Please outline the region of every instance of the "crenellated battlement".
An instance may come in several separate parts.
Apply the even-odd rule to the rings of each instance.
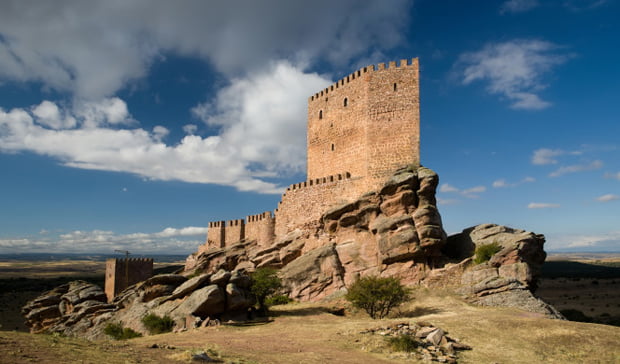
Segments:
[[[415,67],[417,68],[417,57],[412,59],[401,59],[398,64],[396,61],[390,61],[386,67],[386,63],[379,63],[376,65],[370,65],[362,68],[340,79],[333,84],[309,97],[309,102],[313,101],[329,94],[329,92],[339,88],[357,79],[361,78],[363,74],[370,72],[381,71],[394,68]]]
[[[246,220],[248,224],[261,221],[265,219],[272,218],[272,213],[269,211],[265,211],[267,212],[259,213],[261,214],[250,215],[246,217]]]
[[[215,221],[213,222],[209,222],[208,227],[211,228],[216,228],[225,227],[225,221]]]
[[[339,181],[346,179],[351,178],[351,174],[348,172],[344,172],[344,173],[327,176],[328,177],[317,178],[309,180],[295,184],[289,186],[286,191],[290,191],[324,183],[327,183]]]

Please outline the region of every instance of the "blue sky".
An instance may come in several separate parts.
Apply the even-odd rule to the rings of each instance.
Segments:
[[[479,223],[492,222],[546,234],[548,251],[620,251],[620,122],[618,114],[620,37],[620,5],[615,0],[403,1],[226,1],[90,1],[64,0],[51,2],[2,1],[0,9],[0,253],[39,252],[110,252],[123,248],[135,253],[190,253],[204,241],[208,221],[238,218],[276,208],[282,188],[305,179],[305,138],[307,97],[357,68],[382,62],[419,56],[421,71],[421,163],[440,174],[438,200],[446,231],[450,234]]]

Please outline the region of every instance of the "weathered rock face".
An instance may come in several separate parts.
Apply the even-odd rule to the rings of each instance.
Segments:
[[[342,291],[358,277],[365,274],[398,275],[406,284],[419,281],[424,270],[439,264],[444,260],[441,249],[446,242],[446,237],[436,205],[435,192],[438,182],[438,176],[428,168],[402,168],[378,191],[369,193],[352,202],[337,206],[325,212],[321,218],[289,233],[267,248],[260,248],[253,242],[244,242],[220,249],[214,249],[188,257],[186,271],[194,270],[210,272],[220,269],[258,268],[267,266],[282,269],[281,276],[292,298],[303,300],[317,300]]]
[[[514,292],[515,302],[524,302],[529,294],[531,310],[556,315],[549,309],[543,309],[531,293],[536,287],[536,280],[546,256],[543,249],[544,237],[530,232],[489,224],[475,226],[448,238],[444,232],[440,215],[437,209],[435,195],[439,177],[431,170],[422,167],[400,169],[380,190],[365,194],[356,201],[336,206],[325,212],[320,219],[288,233],[269,247],[258,247],[255,242],[246,241],[224,248],[211,250],[190,256],[185,271],[195,270],[209,272],[219,269],[253,269],[267,266],[281,269],[280,274],[289,296],[295,299],[314,301],[345,292],[347,287],[362,275],[396,276],[407,285],[417,284],[429,287],[454,287],[476,303],[506,302],[509,292]],[[496,242],[503,248],[485,264],[474,265],[471,258],[477,246]]]
[[[88,338],[104,337],[103,330],[108,323],[119,323],[136,331],[148,334],[141,321],[144,316],[151,313],[161,316],[170,316],[182,328],[190,317],[196,322],[207,318],[246,317],[248,309],[255,304],[255,299],[249,291],[250,277],[243,271],[230,272],[222,270],[212,274],[204,274],[189,279],[185,276],[173,274],[158,275],[128,288],[115,298],[112,303],[107,303],[107,297],[100,287],[81,281],[74,281],[47,292],[27,304],[22,310],[32,333],[47,332],[57,332],[69,335],[78,335]]]

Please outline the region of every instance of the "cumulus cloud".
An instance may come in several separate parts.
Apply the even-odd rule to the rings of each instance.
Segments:
[[[192,112],[207,124],[221,129],[220,138],[229,148],[234,149],[238,158],[250,163],[257,163],[265,167],[261,173],[272,173],[278,171],[301,171],[305,168],[306,137],[306,106],[309,90],[319,90],[329,85],[331,81],[316,74],[303,73],[301,69],[285,61],[272,64],[269,72],[254,74],[247,78],[233,80],[231,84],[219,91],[214,100],[198,105]]]
[[[596,198],[597,201],[602,202],[608,202],[620,199],[620,196],[613,194],[606,194]]]
[[[133,173],[150,179],[222,184],[236,187],[240,190],[267,193],[280,193],[282,188],[271,182],[265,182],[262,178],[303,170],[305,166],[305,111],[307,95],[328,85],[332,82],[316,74],[310,74],[286,61],[280,61],[264,72],[255,73],[250,77],[233,80],[230,86],[220,90],[212,102],[200,104],[193,111],[209,125],[219,129],[219,133],[205,138],[189,134],[172,146],[163,141],[170,131],[162,126],[156,126],[149,132],[141,128],[128,128],[138,124],[131,116],[124,101],[115,97],[96,102],[78,102],[71,110],[62,110],[54,103],[46,101],[30,109],[14,109],[7,112],[0,109],[0,151],[28,151],[57,158],[66,166],[78,168]],[[67,118],[72,118],[76,127],[59,129]],[[53,130],[44,126],[55,125]],[[192,132],[195,128],[184,128]]]
[[[98,230],[88,231],[74,231],[54,236],[50,234],[40,234],[40,236],[15,239],[0,239],[0,253],[21,253],[33,251],[55,253],[112,253],[116,250],[128,250],[133,253],[162,254],[168,254],[172,252],[178,254],[187,254],[196,250],[198,246],[204,243],[207,227],[191,227],[175,228],[169,227],[159,232],[149,233],[118,234],[111,231]]]
[[[537,203],[533,202],[528,204],[528,209],[541,209],[554,208],[558,208],[562,205],[554,203]]]
[[[536,0],[508,0],[503,3],[500,8],[500,14],[513,13],[519,13],[528,11],[537,7],[541,4]]]
[[[132,81],[145,76],[154,62],[165,58],[168,53],[204,59],[225,75],[247,74],[261,69],[277,55],[286,59],[326,60],[332,64],[345,65],[371,48],[388,49],[398,45],[402,39],[402,29],[407,23],[409,0],[394,0],[387,7],[383,2],[348,0],[337,1],[317,0],[311,3],[283,0],[234,0],[223,2],[209,2],[198,0],[187,0],[180,3],[162,0],[114,0],[91,2],[76,0],[65,0],[36,2],[10,0],[0,3],[0,80],[23,82],[40,82],[47,88],[74,93],[82,98],[95,99],[112,95]]]
[[[596,160],[588,163],[579,164],[561,167],[554,171],[549,174],[549,177],[558,177],[565,174],[574,173],[599,169],[603,167],[603,162],[599,160]]]
[[[196,133],[198,129],[197,125],[193,124],[187,124],[183,126],[182,129],[186,134],[188,134],[192,135]]]
[[[539,98],[538,93],[547,86],[542,77],[556,66],[563,63],[568,59],[569,55],[560,53],[560,47],[552,43],[540,40],[519,39],[505,42],[488,44],[479,51],[465,53],[460,56],[456,66],[461,74],[463,84],[467,85],[475,81],[485,81],[487,85],[486,90],[492,94],[502,95],[511,101],[511,108],[536,110],[548,107],[552,104]]]

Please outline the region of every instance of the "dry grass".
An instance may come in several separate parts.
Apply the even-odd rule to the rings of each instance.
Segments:
[[[450,335],[471,346],[474,350],[459,352],[459,363],[620,363],[620,327],[545,319],[541,316],[513,309],[488,308],[469,305],[456,296],[446,291],[415,289],[413,301],[402,307],[394,317],[382,320],[370,320],[363,311],[347,311],[345,318],[327,313],[326,306],[318,304],[298,303],[273,307],[273,320],[242,325],[228,325],[199,329],[177,334],[172,333],[133,339],[126,342],[104,341],[92,342],[49,335],[31,335],[23,333],[0,331],[0,363],[102,363],[110,364],[133,363],[189,363],[191,354],[202,350],[223,363],[243,363],[247,364],[270,363],[417,363],[418,359],[403,353],[392,353],[382,336],[360,333],[369,328],[382,327],[392,323],[426,321],[447,330]],[[343,302],[330,302],[329,306]],[[159,348],[149,348],[157,343]]]

